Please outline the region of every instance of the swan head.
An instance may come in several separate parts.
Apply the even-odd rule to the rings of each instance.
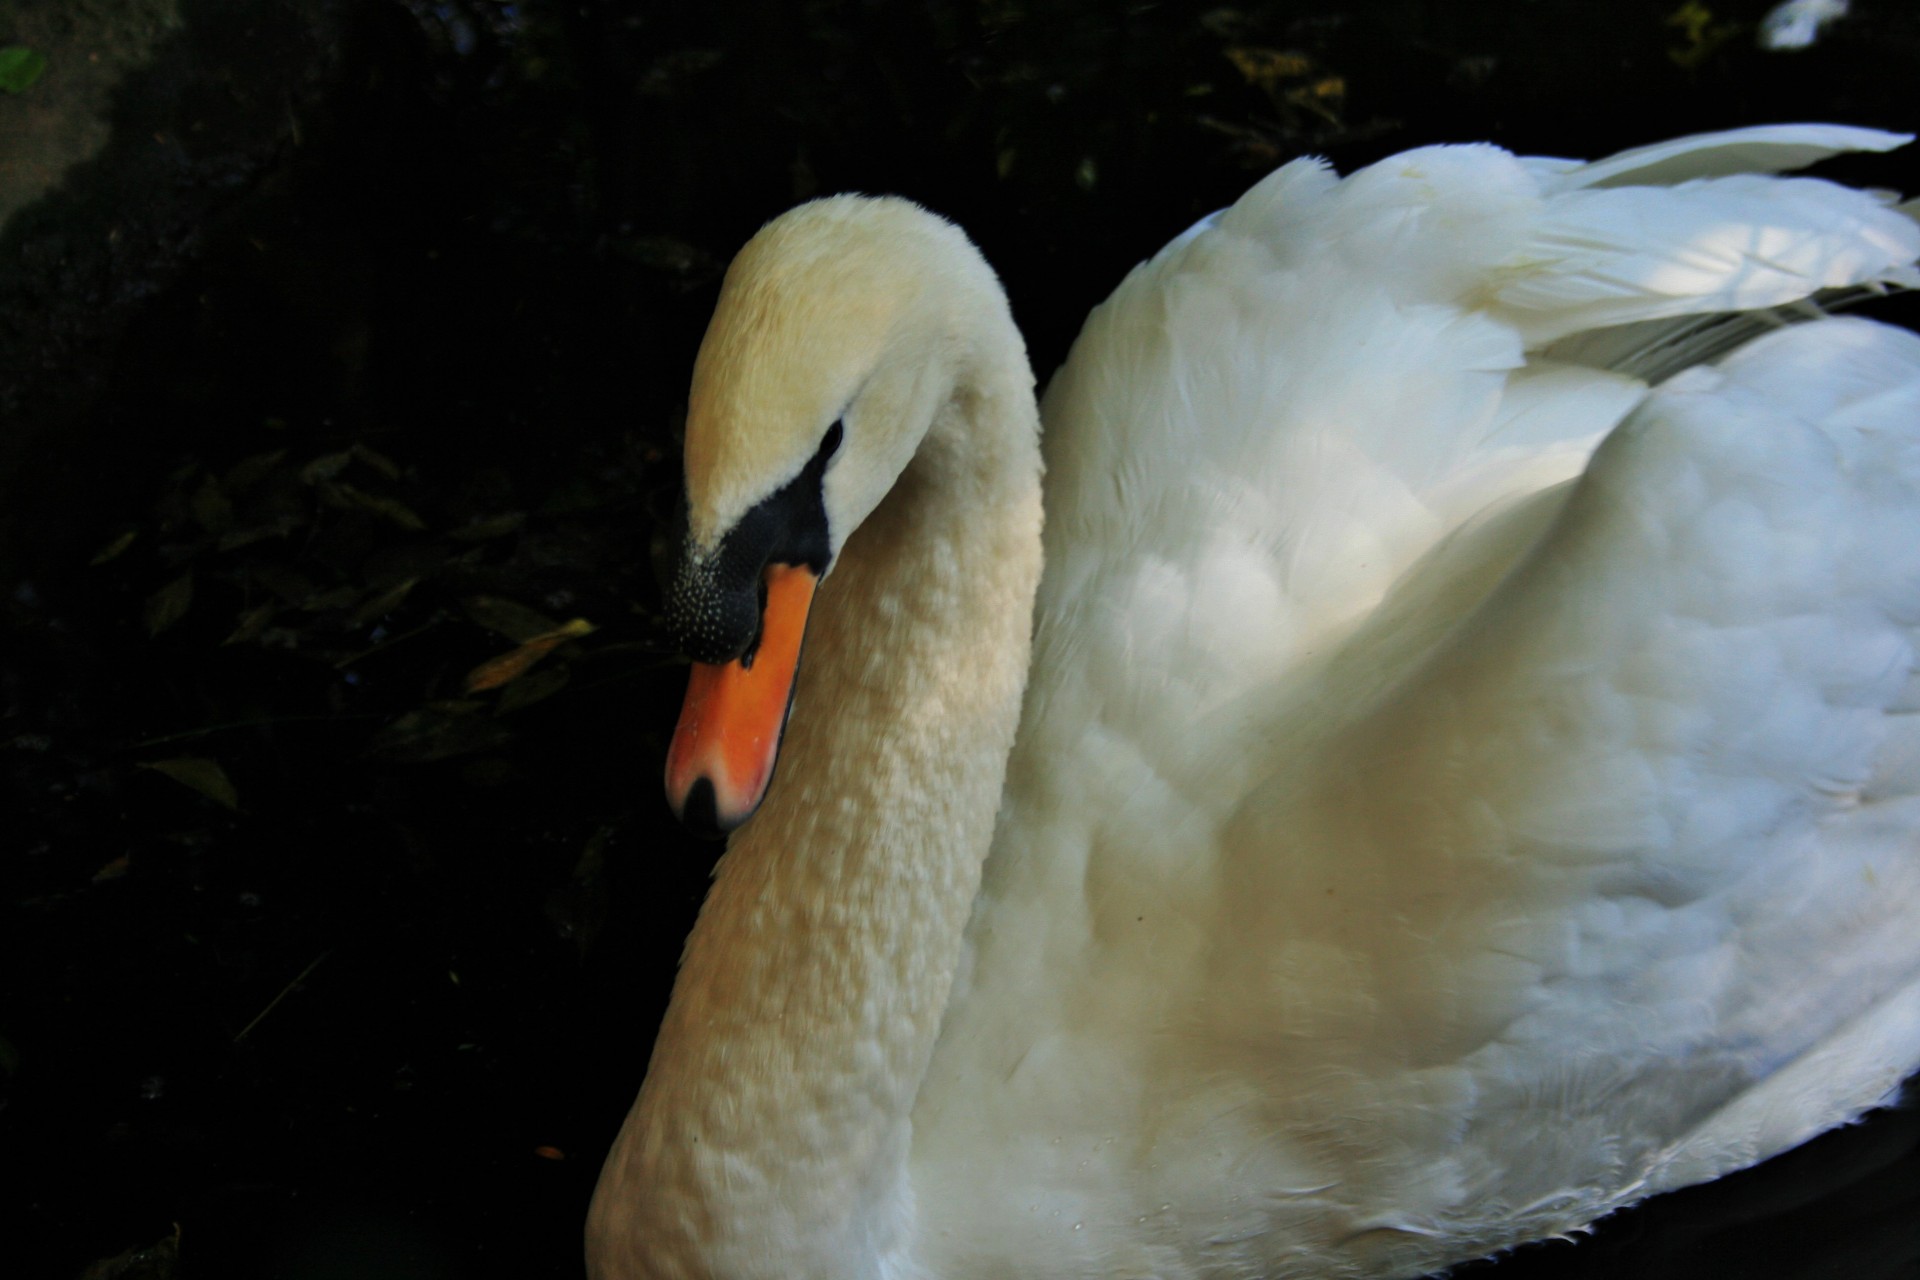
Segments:
[[[847,538],[880,503],[911,461],[939,411],[964,379],[980,306],[1006,307],[991,270],[958,227],[902,199],[838,196],[803,205],[768,223],[731,264],[693,370],[685,440],[685,532],[667,600],[668,627],[694,662],[689,691],[667,763],[668,800],[687,826],[716,837],[746,821],[767,791],[791,699],[812,589],[830,571]]]

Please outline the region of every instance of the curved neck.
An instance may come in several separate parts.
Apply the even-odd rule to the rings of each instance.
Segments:
[[[940,414],[898,485],[852,537],[818,596],[778,774],[761,811],[732,839],[688,946],[645,1084],[604,1169],[588,1224],[589,1269],[595,1278],[831,1275],[858,1280],[910,1245],[912,1214],[906,1171],[911,1111],[938,1032],[992,833],[1028,667],[1030,619],[1041,564],[1038,420],[1022,344],[1002,306],[988,351]]]

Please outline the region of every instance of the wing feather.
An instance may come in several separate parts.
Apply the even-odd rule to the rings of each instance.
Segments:
[[[1047,557],[1028,700],[955,998],[915,1114],[917,1181],[940,1238],[1083,1259],[1085,1275],[1117,1273],[1094,1240],[1134,1240],[1142,1274],[1228,1274],[1430,1264],[1423,1239],[1489,1222],[1486,1247],[1584,1224],[1610,1204],[1741,1162],[1880,1098],[1888,1084],[1876,1047],[1914,1038],[1907,924],[1920,912],[1920,863],[1904,835],[1919,808],[1920,339],[1855,320],[1816,320],[1762,336],[1714,367],[1675,372],[1677,352],[1720,350],[1712,325],[1729,308],[1790,306],[1822,290],[1908,281],[1920,233],[1885,202],[1822,183],[1732,176],[1897,140],[1868,131],[1796,126],[1690,139],[1588,166],[1518,160],[1494,147],[1427,148],[1340,180],[1318,161],[1287,165],[1136,270],[1093,316],[1047,393]],[[1807,1084],[1789,1065],[1825,1033],[1856,1046],[1827,1055],[1829,1110],[1741,1102]],[[1292,1240],[1330,1251],[1306,1262],[1256,1252]]]

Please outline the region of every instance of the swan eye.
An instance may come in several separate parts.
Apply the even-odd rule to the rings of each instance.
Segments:
[[[836,420],[828,430],[817,453],[817,460],[822,464],[828,462],[837,452],[842,442],[844,433],[842,420]]]

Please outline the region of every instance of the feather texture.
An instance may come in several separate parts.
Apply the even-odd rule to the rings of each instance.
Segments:
[[[1782,329],[1660,387],[1587,361],[1689,340],[1671,321],[1795,303],[1824,289],[1910,278],[1920,231],[1878,199],[1820,182],[1716,175],[1803,163],[1838,146],[1897,142],[1865,131],[1749,130],[1549,174],[1492,148],[1430,148],[1339,181],[1314,162],[1291,164],[1133,276],[1094,316],[1047,395],[1049,523],[1034,672],[999,835],[969,936],[972,955],[914,1117],[935,1274],[997,1275],[983,1257],[1067,1259],[1047,1274],[1102,1276],[1403,1274],[1580,1226],[1621,1203],[1750,1163],[1878,1103],[1920,1059],[1920,890],[1911,695],[1920,592],[1920,339],[1863,321],[1829,319]],[[1640,335],[1609,353],[1603,326],[1639,323]]]

